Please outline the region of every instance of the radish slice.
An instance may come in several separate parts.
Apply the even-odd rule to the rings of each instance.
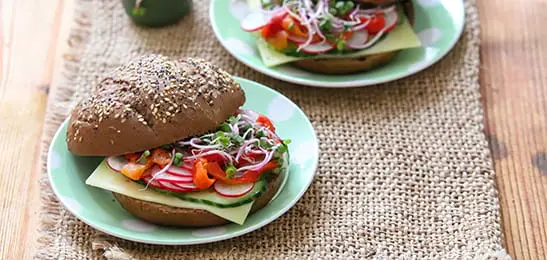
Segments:
[[[302,37],[298,36],[290,35],[288,36],[288,40],[294,43],[298,44],[302,44],[306,42],[307,40],[307,38]]]
[[[161,188],[167,189],[173,191],[180,192],[184,192],[188,191],[188,189],[182,188],[172,183],[168,182],[158,181],[158,183],[163,187]]]
[[[222,196],[227,197],[238,197],[242,196],[246,194],[253,189],[254,185],[254,183],[250,183],[238,184],[234,185],[222,183],[217,181],[214,185],[214,188],[217,193]]]
[[[168,174],[164,174],[155,179],[158,181],[174,183],[193,183],[193,179],[190,175],[190,177],[184,177],[167,173]]]
[[[111,156],[106,158],[106,163],[113,171],[120,172],[124,165],[128,163],[129,161],[124,157],[126,156]]]
[[[189,171],[185,165],[183,165],[183,167],[172,166],[167,169],[167,172],[173,175],[179,176],[182,177],[192,177],[192,173]]]
[[[358,49],[358,47],[363,45],[364,44],[368,41],[369,35],[367,31],[365,30],[361,30],[353,33],[351,37],[347,40],[346,45],[348,47],[354,49]]]
[[[395,10],[391,10],[393,11],[386,12],[384,16],[386,27],[384,30],[384,33],[386,33],[394,29],[398,22],[398,15],[396,11]]]
[[[261,12],[253,12],[245,17],[241,22],[240,25],[242,29],[248,32],[251,32],[259,30],[269,23],[271,16],[265,14]]]
[[[180,188],[190,190],[196,190],[198,189],[197,186],[194,185],[194,183],[174,183],[172,184]]]
[[[328,52],[334,48],[335,47],[326,42],[321,42],[319,43],[311,44],[301,49],[301,51],[312,54],[316,54]]]
[[[307,40],[307,38],[299,36],[289,35],[288,38],[288,40],[294,43],[299,45],[305,43]],[[320,39],[316,39],[312,40],[311,44],[320,42],[322,40]]]
[[[151,176],[146,176],[148,177],[144,177],[143,179],[148,185],[153,187],[156,188],[160,188],[161,190],[161,187],[159,183],[154,180],[151,179]]]

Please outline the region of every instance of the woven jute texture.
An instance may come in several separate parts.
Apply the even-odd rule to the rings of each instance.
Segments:
[[[208,59],[233,74],[263,83],[283,93],[301,107],[311,120],[320,140],[320,156],[318,172],[313,184],[300,201],[287,213],[262,229],[231,240],[196,246],[155,246],[129,242],[102,234],[79,221],[63,208],[53,195],[44,173],[42,193],[43,206],[39,258],[50,259],[85,259],[94,258],[125,259],[377,259],[472,259],[507,258],[502,246],[498,197],[492,163],[483,130],[483,113],[479,99],[479,21],[474,1],[466,1],[466,27],[462,37],[451,53],[434,66],[414,76],[388,84],[354,89],[322,89],[291,85],[257,73],[231,57],[215,38],[208,22],[208,1],[196,1],[192,14],[177,25],[161,29],[145,29],[134,26],[124,14],[120,1],[104,0],[76,0],[75,26],[70,35],[70,53],[65,54],[65,66],[61,80],[54,85],[50,95],[43,142],[47,144],[76,101],[87,94],[105,72],[137,56],[147,53],[160,53],[174,57],[191,56]]]

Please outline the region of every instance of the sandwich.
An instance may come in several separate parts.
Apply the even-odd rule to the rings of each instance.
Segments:
[[[242,29],[255,35],[258,49],[264,64],[269,67],[290,63],[296,66],[309,71],[326,74],[345,74],[365,71],[373,69],[389,62],[393,59],[398,51],[405,49],[419,47],[420,41],[412,29],[414,17],[412,1],[386,0],[276,0],[248,0],[252,10],[241,22]]]
[[[151,223],[162,225],[185,227],[204,227],[232,223],[243,224],[248,215],[267,205],[280,188],[288,170],[288,140],[282,140],[276,133],[274,124],[265,116],[240,107],[245,103],[245,94],[240,85],[226,72],[204,60],[189,58],[173,60],[161,55],[148,55],[134,60],[115,69],[96,86],[90,96],[81,100],[72,110],[67,132],[67,147],[73,154],[81,156],[99,156],[104,158],[95,170],[86,180],[86,184],[111,192],[122,207],[137,217]]]

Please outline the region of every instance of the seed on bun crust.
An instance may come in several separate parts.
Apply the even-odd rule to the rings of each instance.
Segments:
[[[245,101],[245,96],[239,84],[225,71],[203,60],[190,58],[174,60],[158,55],[148,55],[134,60],[118,68],[109,76],[102,80],[89,97],[83,99],[76,105],[71,114],[67,134],[68,148],[73,154],[91,156],[111,156],[141,151],[176,141],[214,129],[236,112]]]

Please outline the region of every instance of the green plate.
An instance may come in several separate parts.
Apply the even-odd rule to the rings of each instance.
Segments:
[[[248,217],[244,225],[231,224],[210,228],[197,228],[189,229],[161,227],[141,221],[122,208],[114,198],[110,192],[86,185],[85,181],[102,159],[97,157],[79,157],[72,154],[68,151],[65,139],[67,126],[67,120],[62,124],[54,137],[50,146],[47,161],[47,168],[50,184],[58,198],[67,209],[78,218],[89,225],[105,233],[124,239],[152,244],[181,245],[207,243],[236,237],[255,230],[271,222],[286,212],[299,200],[310,185],[314,177],[318,162],[318,141],[312,125],[304,113],[290,100],[276,91],[255,82],[240,78],[236,78],[245,91],[247,100],[244,107],[266,115],[272,119],[280,136],[293,140],[289,146],[290,152],[290,167],[286,182],[279,193],[267,206]]]
[[[222,45],[236,58],[243,63],[260,72],[278,79],[297,84],[320,87],[356,87],[377,84],[396,80],[416,73],[430,66],[439,60],[451,50],[459,38],[463,30],[464,22],[464,5],[462,0],[413,0],[416,18],[414,28],[422,43],[422,47],[404,50],[399,52],[395,59],[386,65],[371,71],[346,75],[327,75],[308,72],[289,65],[283,65],[275,67],[266,67],[262,62],[256,46],[254,37],[240,28],[240,21],[248,11],[246,0],[212,0],[210,6],[210,21],[216,36]]]

